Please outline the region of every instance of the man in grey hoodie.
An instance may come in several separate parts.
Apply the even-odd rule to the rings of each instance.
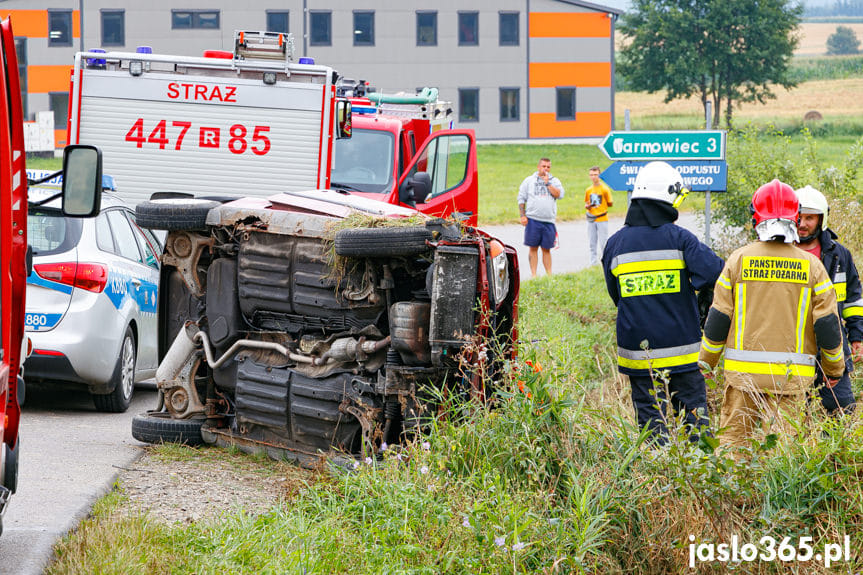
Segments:
[[[537,276],[538,252],[541,246],[543,265],[547,274],[551,275],[551,249],[554,245],[557,234],[555,225],[557,209],[556,201],[564,196],[564,190],[560,180],[550,174],[551,162],[547,157],[539,160],[537,172],[525,178],[520,186],[517,199],[519,207],[521,224],[525,226],[525,235],[524,244],[529,247],[529,264],[532,278]]]

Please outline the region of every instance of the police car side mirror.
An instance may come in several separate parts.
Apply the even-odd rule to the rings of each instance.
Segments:
[[[97,215],[100,209],[102,185],[102,159],[101,152],[97,147],[86,145],[72,145],[65,148],[63,157],[62,208],[64,215],[74,217],[91,217]]]

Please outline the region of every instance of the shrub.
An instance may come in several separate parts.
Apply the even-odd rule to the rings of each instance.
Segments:
[[[828,37],[827,42],[827,54],[834,55],[857,54],[860,50],[860,41],[853,30],[849,27],[839,25],[833,34]]]

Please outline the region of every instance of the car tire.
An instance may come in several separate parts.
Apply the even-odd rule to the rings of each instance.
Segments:
[[[196,446],[204,443],[201,431],[204,419],[172,419],[168,412],[148,412],[134,416],[132,423],[132,436],[141,442],[154,444],[165,443],[175,443]]]
[[[5,462],[3,476],[3,485],[13,493],[15,493],[17,489],[19,469],[19,456],[20,437],[16,440],[15,449],[10,449],[8,445],[4,443],[5,455]]]
[[[192,198],[163,198],[144,202],[136,206],[136,221],[139,226],[152,229],[172,231],[195,230],[206,229],[206,217],[210,210],[222,204],[218,201]]]
[[[136,358],[135,342],[131,327],[127,327],[114,371],[111,378],[112,391],[107,394],[92,394],[95,406],[98,411],[118,413],[125,412],[129,407],[134,390]]]
[[[336,254],[340,256],[369,257],[404,256],[417,255],[426,252],[429,248],[427,242],[433,239],[432,232],[425,227],[414,226],[410,227],[356,228],[340,230],[336,233],[334,245]]]

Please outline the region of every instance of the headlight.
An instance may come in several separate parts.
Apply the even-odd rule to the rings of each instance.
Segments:
[[[492,240],[489,244],[489,249],[492,261],[493,292],[495,304],[499,305],[508,295],[510,281],[509,278],[508,259],[503,244],[496,240]]]

